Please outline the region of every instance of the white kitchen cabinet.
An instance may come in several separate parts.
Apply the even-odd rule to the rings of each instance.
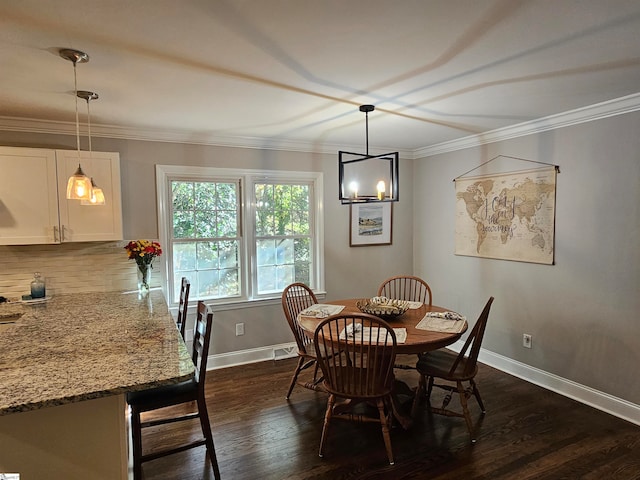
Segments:
[[[86,175],[93,178],[96,184],[103,190],[105,197],[105,205],[83,205],[79,200],[66,200],[66,190],[68,178],[75,172],[78,166],[78,156],[77,151],[65,150],[56,150],[58,189],[58,198],[61,242],[77,242],[119,240],[123,240],[119,153],[92,152],[91,157],[88,152],[81,152],[81,166]]]
[[[86,175],[90,176],[103,191],[106,199],[105,205],[82,205],[80,200],[66,200],[66,185],[68,179],[78,167],[78,153],[74,150],[59,150],[34,148],[0,147],[0,245],[10,245],[119,240],[123,239],[119,154],[111,152],[81,152],[80,162]]]

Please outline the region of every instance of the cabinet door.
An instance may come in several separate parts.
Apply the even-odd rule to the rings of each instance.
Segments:
[[[58,218],[58,197],[56,177],[56,159],[55,150],[6,147],[0,147],[0,244],[6,245],[59,243]]]
[[[74,242],[120,240],[123,238],[119,154],[110,152],[81,152],[80,163],[85,174],[93,179],[96,185],[103,190],[105,197],[105,205],[83,205],[80,200],[66,200],[66,187],[68,179],[76,170],[79,164],[77,151],[69,150],[56,150],[56,156],[57,160],[60,224],[62,242]]]

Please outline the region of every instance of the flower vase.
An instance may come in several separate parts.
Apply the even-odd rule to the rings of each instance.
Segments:
[[[150,287],[151,264],[142,263],[138,265],[137,273],[138,285],[138,291],[141,293],[145,293],[149,291]]]

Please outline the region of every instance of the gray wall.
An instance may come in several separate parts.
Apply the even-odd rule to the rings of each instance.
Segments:
[[[635,403],[640,404],[640,387],[635,370],[640,361],[640,211],[640,114],[639,112],[414,161],[401,160],[401,201],[393,207],[393,246],[349,248],[348,241],[349,209],[337,202],[337,156],[98,138],[93,139],[94,150],[117,151],[121,154],[125,239],[157,238],[154,164],[195,165],[247,168],[267,168],[323,171],[325,175],[325,248],[327,300],[372,295],[383,277],[412,271],[426,279],[433,289],[434,303],[465,313],[470,318],[477,316],[489,295],[496,296],[484,344],[485,349]],[[551,266],[457,256],[453,255],[455,194],[452,179],[500,154],[561,165],[557,184],[555,265]],[[212,353],[222,353],[292,341],[278,305],[264,306],[218,312]],[[75,148],[73,137],[0,131],[0,145],[63,148]],[[522,333],[533,335],[533,348],[529,350],[522,347]],[[245,322],[246,336],[235,337],[235,322]]]
[[[640,355],[640,111],[610,118],[511,140],[434,156],[416,161],[414,172],[414,272],[428,281],[433,289],[434,303],[448,306],[476,318],[490,294],[495,298],[483,346],[493,352],[640,405],[640,385],[637,372]],[[453,255],[455,194],[452,179],[499,155],[503,155],[558,164],[561,171],[557,178],[555,265],[550,266]],[[533,335],[533,349],[522,348],[522,333]],[[515,162],[513,170],[532,167]],[[492,174],[490,163],[483,170]]]
[[[95,151],[116,151],[120,153],[124,223],[124,236],[126,240],[158,237],[155,184],[155,164],[194,165],[256,169],[278,169],[320,171],[324,173],[325,253],[325,274],[326,300],[333,299],[374,296],[380,282],[389,275],[412,271],[412,218],[412,179],[413,160],[400,159],[401,201],[393,206],[393,242],[391,246],[349,247],[349,206],[339,204],[337,189],[337,154],[316,154],[254,149],[248,149],[100,138],[94,137],[91,144]],[[216,322],[212,353],[217,354],[294,341],[278,304],[216,312]],[[46,148],[75,148],[75,137],[0,131],[0,145]],[[245,322],[245,336],[236,337],[234,325],[239,322]]]

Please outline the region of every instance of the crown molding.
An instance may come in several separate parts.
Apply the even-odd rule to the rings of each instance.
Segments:
[[[416,159],[478,146],[534,134],[623,114],[640,110],[640,92],[630,95],[588,106],[506,127],[493,130],[487,132],[429,146],[416,150],[412,153]]]
[[[136,128],[96,124],[92,124],[92,137],[174,143],[240,148],[288,151],[296,152],[334,154],[340,150],[361,151],[363,145],[338,145],[323,143],[313,143],[282,139],[269,138],[230,136],[221,136],[209,133],[171,130]],[[14,117],[6,117],[0,116],[0,130],[32,133],[70,135],[76,136],[76,123]],[[414,159],[414,152],[410,150],[400,150],[393,148],[371,148],[371,154],[381,154],[391,151],[398,151],[401,158]]]
[[[417,159],[506,140],[632,112],[640,109],[640,92],[615,99],[530,121],[413,150],[397,150],[391,147],[385,151],[398,151],[402,159]],[[220,136],[210,133],[122,127],[111,125],[92,125],[92,137],[216,146],[227,147],[329,154],[334,154],[340,150],[359,151],[362,146],[313,143],[282,139],[269,138]],[[32,133],[76,135],[76,123],[0,116],[0,130]],[[377,150],[373,154],[386,153],[381,149]]]

